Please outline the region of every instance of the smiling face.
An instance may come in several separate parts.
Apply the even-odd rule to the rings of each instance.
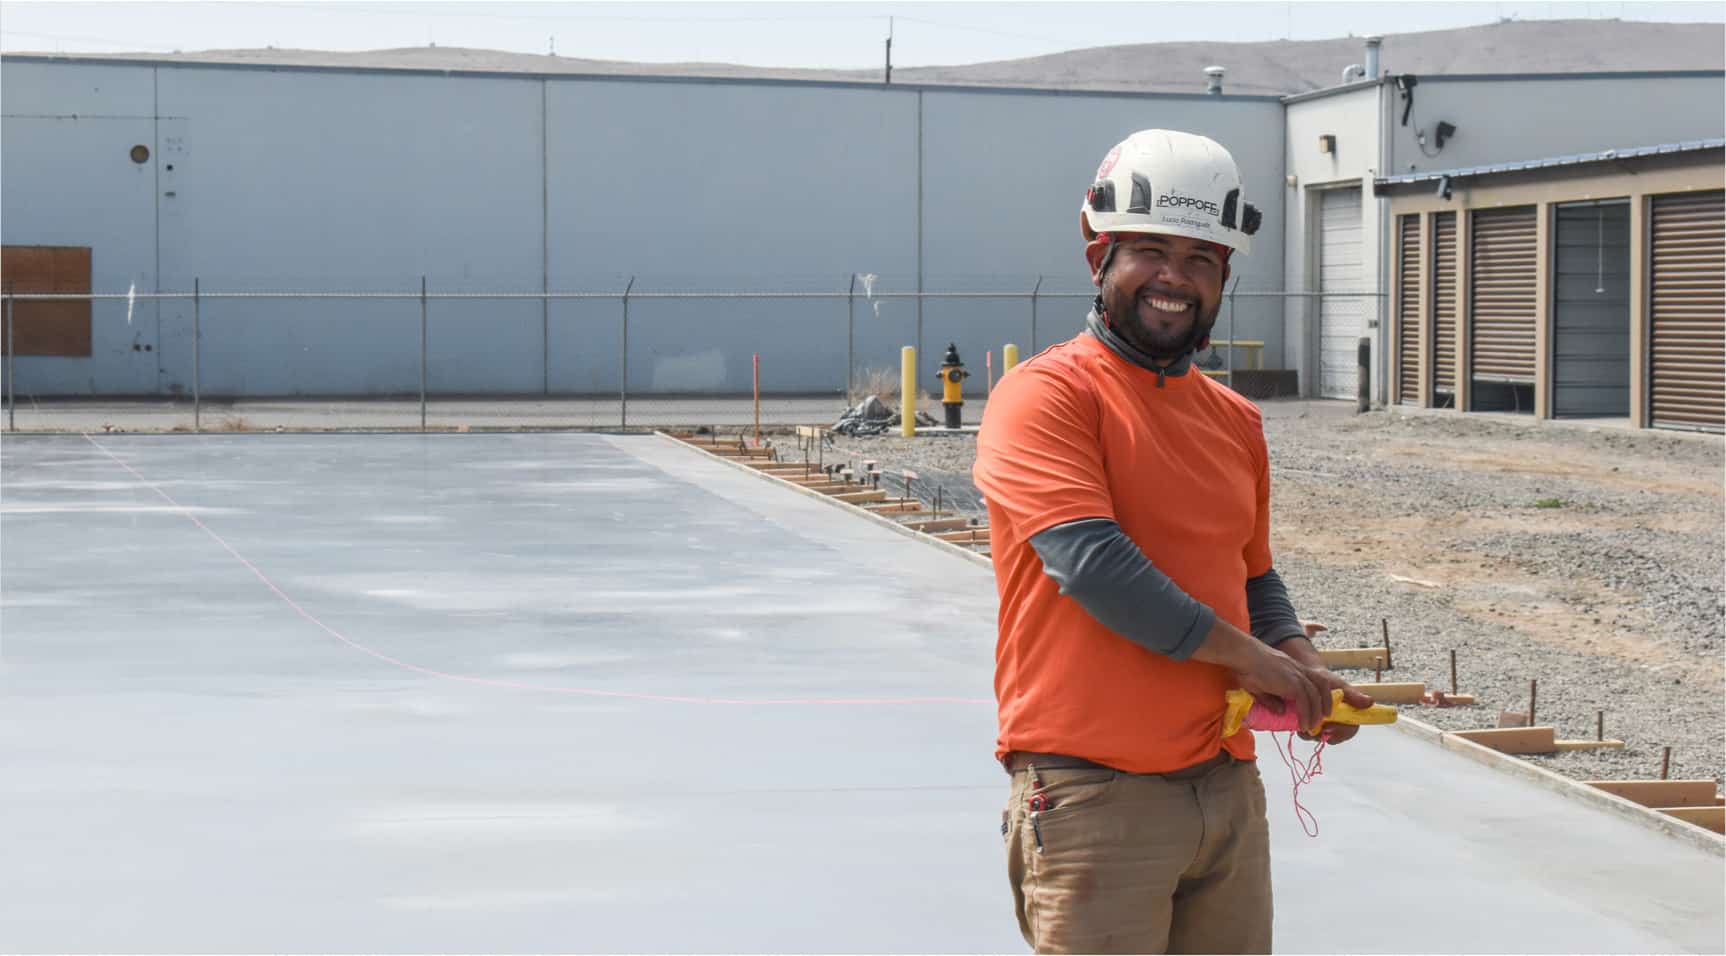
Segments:
[[[1208,334],[1220,308],[1221,291],[1230,271],[1226,256],[1217,245],[1208,241],[1168,235],[1128,233],[1117,235],[1117,248],[1104,276],[1097,273],[1106,249],[1099,244],[1087,248],[1087,257],[1114,330],[1128,342],[1154,358],[1173,361],[1191,349],[1198,338]]]

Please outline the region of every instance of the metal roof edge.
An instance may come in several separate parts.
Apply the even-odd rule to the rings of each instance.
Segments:
[[[1421,172],[1374,179],[1375,194],[1384,187],[1436,181],[1442,178],[1455,179],[1588,164],[1653,156],[1696,153],[1714,149],[1726,149],[1726,137],[1673,143],[1610,149],[1601,151],[1487,165]]]
[[[1375,80],[1371,79],[1357,81],[1352,83],[1287,95],[1281,98],[1281,102],[1287,105],[1374,88],[1384,82],[1383,78]]]
[[[906,83],[761,77],[734,77],[689,75],[510,71],[449,68],[365,66],[322,64],[235,63],[215,61],[186,61],[31,54],[0,54],[0,62],[186,69],[222,69],[275,72],[339,73],[544,81],[627,82],[662,84],[737,85],[944,93],[974,93],[1010,95],[1075,96],[1279,103],[1283,97],[1277,94],[1214,94],[1203,92],[1172,92],[1152,90],[1099,90],[1076,88],[999,86],[963,84]]]
[[[1616,71],[1484,74],[1416,74],[1422,83],[1497,81],[1583,80],[1634,79],[1726,78],[1726,70],[1645,70],[1641,71]]]

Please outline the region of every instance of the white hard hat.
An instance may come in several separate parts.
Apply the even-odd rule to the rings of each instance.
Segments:
[[[1208,137],[1173,130],[1151,129],[1136,132],[1114,147],[1103,160],[1082,206],[1082,230],[1087,241],[1103,233],[1156,233],[1212,241],[1244,254],[1260,224],[1260,212],[1244,199],[1239,171],[1229,151]]]

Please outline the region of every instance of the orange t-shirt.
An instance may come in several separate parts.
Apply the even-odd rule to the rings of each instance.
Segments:
[[[1017,365],[993,390],[982,422],[973,477],[987,500],[999,597],[995,687],[999,710],[997,758],[1012,750],[1077,756],[1135,773],[1169,772],[1208,760],[1224,746],[1239,759],[1254,758],[1251,733],[1221,738],[1225,691],[1239,684],[1227,669],[1194,660],[1177,661],[1143,648],[1098,622],[1046,574],[1029,538],[1056,525],[1087,518],[1111,518],[1178,587],[1234,626],[1250,631],[1245,581],[1270,569],[1268,456],[1259,411],[1252,403],[1193,369],[1157,384],[1158,374],[1123,359],[1087,332]]]

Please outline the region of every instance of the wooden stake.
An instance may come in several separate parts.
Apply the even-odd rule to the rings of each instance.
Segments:
[[[1391,646],[1388,629],[1388,619],[1381,618],[1381,622],[1383,638],[1383,643],[1385,651],[1384,667],[1387,669],[1394,669],[1391,654]]]
[[[1671,746],[1664,747],[1660,776],[1660,780],[1668,780],[1671,751]]]
[[[1382,683],[1382,666],[1375,666],[1375,683]]]
[[[1454,694],[1458,693],[1457,673],[1457,653],[1455,649],[1451,649],[1450,654],[1451,693]]]

